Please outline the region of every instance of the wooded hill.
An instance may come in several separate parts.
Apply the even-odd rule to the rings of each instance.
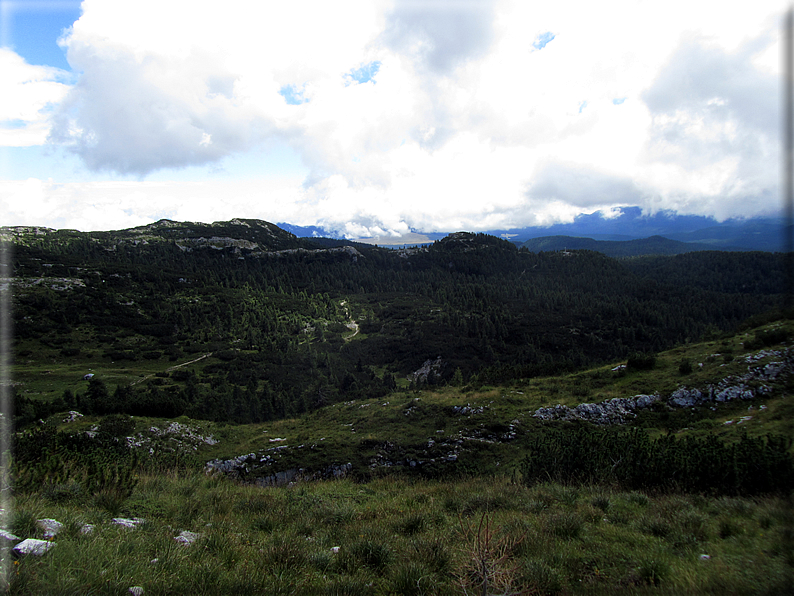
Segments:
[[[251,422],[277,419],[350,399],[382,396],[407,385],[498,383],[569,371],[653,352],[736,328],[742,321],[780,307],[785,256],[761,252],[700,252],[668,257],[640,257],[618,260],[587,249],[534,253],[492,236],[457,232],[429,246],[394,250],[340,241],[300,239],[268,222],[236,219],[211,225],[165,221],[129,230],[87,233],[39,228],[3,228],[2,234],[13,250],[14,365],[19,422],[24,422],[74,407],[87,414],[121,413]],[[167,369],[201,358],[201,366]],[[82,376],[90,372],[96,376],[90,385]]]

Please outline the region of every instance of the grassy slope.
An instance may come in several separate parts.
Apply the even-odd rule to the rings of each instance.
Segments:
[[[660,391],[663,395],[682,385],[695,388],[747,370],[742,342],[754,338],[754,330],[741,335],[682,347],[659,355],[654,370],[624,374],[602,368],[559,377],[536,379],[506,387],[456,388],[394,393],[386,398],[337,404],[299,419],[240,426],[180,420],[220,439],[216,445],[199,445],[198,459],[226,458],[286,445],[273,469],[304,468],[316,470],[351,461],[363,477],[376,456],[402,462],[426,460],[420,467],[460,476],[432,481],[409,475],[383,475],[398,468],[379,467],[364,484],[348,480],[263,489],[197,473],[144,475],[128,500],[79,495],[67,501],[47,492],[17,496],[13,528],[21,535],[38,535],[31,520],[50,516],[68,523],[56,549],[41,559],[23,558],[14,567],[12,593],[124,593],[129,586],[143,586],[146,594],[204,593],[321,594],[448,594],[472,593],[483,584],[471,567],[485,558],[513,589],[533,593],[704,593],[734,594],[783,593],[791,584],[792,503],[773,497],[752,499],[630,493],[604,487],[574,488],[550,484],[526,487],[516,483],[512,472],[521,457],[521,440],[538,423],[530,416],[540,405],[574,404]],[[724,404],[715,409],[646,417],[643,422],[653,434],[671,426],[683,435],[715,433],[724,438],[768,433],[793,434],[790,388],[781,385],[769,399]],[[139,530],[125,531],[108,523],[112,515],[141,516],[149,521]],[[197,544],[183,548],[172,539],[181,529],[203,533]],[[442,457],[455,448],[459,444],[458,461],[429,467],[427,455]],[[684,356],[694,362],[695,372],[681,376],[677,367]],[[63,426],[77,430],[91,427],[97,420],[83,419]],[[740,426],[723,424],[747,414],[751,404],[753,419]],[[97,523],[95,534],[79,535],[79,523]],[[166,423],[156,419],[135,419],[139,429]],[[484,407],[482,413],[454,412],[452,406]],[[500,441],[512,424],[517,438]],[[478,543],[491,545],[491,555],[475,548]],[[485,474],[477,479],[466,476],[469,470]],[[53,374],[67,374],[62,367],[53,367]]]
[[[364,472],[382,444],[388,442],[400,447],[391,459],[420,459],[448,454],[452,450],[441,445],[462,439],[464,443],[457,466],[476,464],[477,471],[494,472],[515,465],[520,457],[521,439],[539,422],[531,416],[537,408],[559,403],[569,405],[651,393],[668,394],[681,386],[702,388],[725,377],[746,372],[745,356],[759,350],[745,350],[741,343],[752,339],[758,331],[783,326],[794,336],[794,323],[778,322],[729,337],[680,347],[657,355],[656,365],[652,370],[623,373],[611,371],[612,365],[562,376],[531,379],[503,387],[445,387],[415,391],[402,390],[377,400],[361,400],[339,403],[299,418],[252,425],[202,423],[203,428],[220,440],[216,445],[200,445],[199,456],[205,460],[224,458],[281,447],[274,471],[297,467],[315,471],[352,461],[359,472]],[[670,430],[686,435],[716,434],[726,439],[744,432],[753,435],[772,433],[794,436],[793,409],[784,387],[768,398],[722,404],[713,411],[704,407],[692,412],[678,410],[667,415],[644,414],[642,422],[653,433]],[[36,365],[26,369],[24,364],[16,367],[15,378],[23,381],[30,392],[45,391],[45,384],[68,378],[83,391],[86,381],[72,380],[82,372],[70,364],[53,364],[46,375]],[[119,378],[136,379],[168,368],[176,363],[141,361],[103,370],[103,378],[112,379],[115,371]],[[685,376],[678,372],[679,364],[684,357],[692,362],[695,371]],[[89,417],[68,426],[76,430],[92,426],[99,419]],[[146,429],[162,420],[136,417],[138,429]],[[467,406],[484,409],[481,413],[455,413],[452,407]],[[754,418],[743,424],[724,425],[749,413]],[[186,367],[198,369],[217,360],[211,357]],[[514,425],[516,439],[499,441]],[[768,356],[752,365],[759,365],[776,359]],[[427,450],[428,439],[437,443],[434,449]],[[436,466],[440,471],[456,466]],[[269,441],[284,437],[286,441]]]
[[[143,586],[145,594],[444,594],[481,593],[483,562],[490,574],[490,593],[561,594],[573,593],[732,594],[785,593],[792,577],[786,533],[791,527],[791,505],[780,499],[711,498],[682,495],[651,496],[600,488],[572,488],[551,484],[524,487],[500,478],[434,482],[386,478],[359,485],[348,480],[266,489],[238,485],[216,476],[143,476],[130,500],[112,511],[85,504],[55,504],[36,494],[17,498],[17,519],[12,528],[22,534],[33,518],[52,517],[67,523],[53,550],[43,558],[22,558],[13,566],[11,594],[123,594],[132,586]],[[110,523],[111,514],[143,515],[148,521],[138,530],[125,530]],[[182,529],[197,532],[201,538],[189,547],[173,541]],[[78,530],[84,522],[95,524],[95,532],[83,536]]]

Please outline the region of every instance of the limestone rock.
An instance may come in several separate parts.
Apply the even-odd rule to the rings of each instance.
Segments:
[[[46,540],[41,540],[28,538],[15,546],[13,550],[19,554],[31,554],[39,556],[44,554],[56,544]]]
[[[51,538],[55,537],[62,528],[63,524],[54,519],[46,518],[37,520],[38,527],[44,530],[44,535],[45,539]]]
[[[198,533],[182,530],[179,535],[175,537],[175,541],[179,542],[187,546],[193,544],[201,535]]]
[[[675,407],[693,407],[699,405],[703,402],[703,395],[698,389],[688,389],[681,387],[672,393],[668,400],[668,404]]]
[[[8,531],[4,529],[0,529],[0,538],[10,541],[18,541],[21,539],[20,538]]]
[[[141,518],[130,518],[132,519],[124,518],[113,518],[112,521],[115,524],[120,525],[127,528],[136,528],[143,523],[145,520]]]

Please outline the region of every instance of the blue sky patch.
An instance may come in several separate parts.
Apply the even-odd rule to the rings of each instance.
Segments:
[[[300,105],[309,101],[303,95],[304,89],[297,90],[296,85],[286,85],[280,88],[279,93],[281,95],[285,98],[286,103],[290,105]]]
[[[534,48],[538,50],[542,49],[551,41],[555,38],[555,35],[550,32],[546,32],[537,36],[535,40],[532,44]]]
[[[584,101],[580,103],[578,112],[581,113],[586,106],[587,108],[588,102],[586,101]]]
[[[353,69],[344,75],[346,81],[346,85],[350,85],[354,81],[360,84],[372,81],[375,85],[374,77],[379,70],[381,63],[380,61],[374,61],[367,64],[363,64],[358,68]]]
[[[0,40],[5,46],[9,46],[30,64],[56,67],[67,71],[72,69],[66,59],[64,50],[57,44],[57,40],[81,15],[81,0],[45,1],[36,2],[8,1],[2,2],[2,18],[7,19],[3,26],[4,39]]]
[[[25,127],[26,123],[24,120],[18,119],[14,119],[12,120],[8,120],[0,121],[0,128],[5,129],[20,129]]]
[[[615,105],[620,105],[624,103],[626,99],[626,97],[622,97],[624,98],[616,98],[612,100],[612,103]]]

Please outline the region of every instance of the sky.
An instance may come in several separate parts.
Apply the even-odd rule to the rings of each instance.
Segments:
[[[781,30],[785,1],[742,3],[629,0],[536,2],[529,0],[293,0],[289,2],[169,0],[0,0],[0,225],[33,225],[89,231],[130,228],[162,219],[208,222],[247,218],[326,228],[349,238],[403,236],[411,232],[505,229],[570,222],[579,214],[620,215],[622,207],[639,206],[649,216],[660,211],[725,219],[778,215],[781,211]]]

